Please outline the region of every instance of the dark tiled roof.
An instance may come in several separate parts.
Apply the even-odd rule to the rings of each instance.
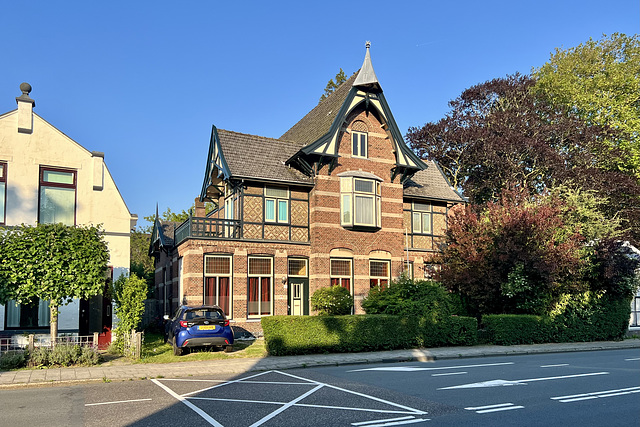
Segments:
[[[164,245],[168,248],[172,248],[174,245],[174,232],[176,228],[181,224],[177,222],[167,221],[161,221],[161,230],[163,237]]]
[[[404,196],[413,196],[423,198],[445,200],[455,202],[465,202],[465,199],[452,189],[447,180],[436,164],[432,161],[424,161],[428,165],[427,169],[419,171],[409,180],[404,184]]]
[[[218,135],[224,156],[226,160],[232,176],[238,178],[249,178],[272,181],[280,181],[294,183],[313,183],[313,180],[299,171],[288,166],[284,162],[296,153],[302,145],[294,142],[240,133],[218,129]]]
[[[359,72],[356,72],[348,79],[343,83],[330,95],[322,101],[284,134],[279,138],[285,140],[294,141],[300,144],[300,148],[316,141],[329,131],[330,127],[343,104]]]

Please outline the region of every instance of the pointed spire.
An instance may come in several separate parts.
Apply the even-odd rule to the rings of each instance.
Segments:
[[[371,43],[367,40],[366,45],[366,52],[364,61],[356,79],[353,84],[354,88],[360,86],[370,90],[382,91],[376,75],[372,65],[369,50]]]

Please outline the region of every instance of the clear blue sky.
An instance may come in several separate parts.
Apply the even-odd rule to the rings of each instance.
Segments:
[[[21,81],[30,82],[37,113],[90,151],[104,151],[106,162],[131,212],[141,217],[153,213],[157,202],[161,211],[188,209],[201,188],[212,123],[223,129],[277,138],[315,106],[327,82],[342,68],[349,76],[361,66],[365,52],[365,41],[370,40],[373,66],[401,131],[440,119],[448,110],[448,102],[469,86],[517,72],[526,73],[546,62],[556,47],[569,48],[614,32],[640,34],[640,4],[639,0],[471,1],[393,1],[295,2],[263,1],[225,2],[217,1],[8,1],[0,9],[0,32],[3,42],[0,71],[0,114],[15,109]]]

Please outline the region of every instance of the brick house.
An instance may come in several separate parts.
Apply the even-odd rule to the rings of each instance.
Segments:
[[[368,44],[363,67],[278,139],[238,133],[213,127],[202,188],[191,217],[182,224],[155,221],[150,251],[156,260],[156,295],[160,305],[159,312],[169,314],[181,303],[195,304],[210,303],[220,305],[235,324],[251,331],[259,330],[259,318],[266,315],[310,315],[309,298],[320,287],[339,285],[349,289],[354,298],[356,313],[362,313],[361,302],[372,286],[385,286],[405,270],[415,278],[427,278],[435,266],[430,262],[443,240],[449,208],[465,201],[450,185],[437,165],[420,159],[405,145],[372,66]],[[204,201],[212,202],[218,207],[205,216]]]

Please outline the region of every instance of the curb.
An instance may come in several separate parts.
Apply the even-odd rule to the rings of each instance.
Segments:
[[[0,372],[0,390],[30,387],[68,386],[91,383],[126,381],[166,377],[181,377],[190,376],[194,371],[199,375],[231,374],[236,375],[248,372],[314,367],[356,365],[380,363],[421,362],[471,358],[544,354],[629,349],[640,348],[640,339],[630,339],[622,341],[522,345],[506,346],[445,347],[428,349],[395,350],[383,352],[352,353],[291,356],[200,361],[173,362],[168,364],[142,364],[72,368],[53,368],[49,370],[29,370]],[[79,373],[86,378],[64,379],[60,377],[74,377]],[[47,379],[48,376],[61,378]]]

